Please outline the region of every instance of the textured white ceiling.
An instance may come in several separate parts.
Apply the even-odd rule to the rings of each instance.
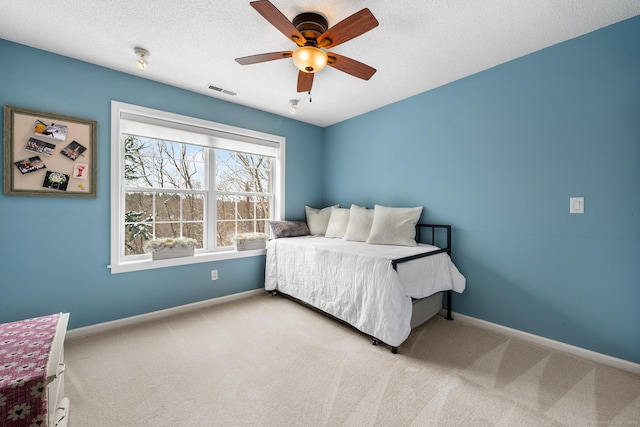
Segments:
[[[310,104],[308,95],[296,93],[297,70],[289,59],[245,66],[235,63],[234,58],[254,54],[294,49],[295,45],[273,27],[249,5],[249,0],[85,0],[0,0],[0,38],[31,46],[200,93],[324,127],[445,84],[527,54],[640,14],[640,0],[303,0],[270,0],[290,20],[302,12],[316,12],[325,16],[331,26],[363,8],[368,7],[381,24],[377,28],[331,50],[368,64],[379,71],[367,82],[328,67],[316,75]],[[151,51],[149,68],[141,73],[134,65],[134,46],[140,46]],[[296,116],[290,116],[288,101],[299,98],[300,103]],[[209,84],[237,93],[236,97],[208,89]]]

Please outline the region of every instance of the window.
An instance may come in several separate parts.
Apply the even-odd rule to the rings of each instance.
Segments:
[[[247,256],[252,253],[238,253],[233,248],[233,238],[237,233],[256,232],[268,232],[268,220],[280,218],[284,203],[284,138],[197,119],[121,103],[113,101],[112,106],[112,158],[111,269],[112,273]],[[197,241],[196,256],[153,262],[145,250],[145,243],[155,237],[190,237]]]

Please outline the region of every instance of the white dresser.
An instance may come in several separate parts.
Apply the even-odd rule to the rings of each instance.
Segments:
[[[66,427],[67,425],[69,410],[69,399],[66,397],[64,387],[64,373],[65,369],[64,358],[64,341],[69,317],[69,313],[62,313],[56,329],[56,334],[52,346],[51,353],[47,369],[47,399],[48,409],[47,414],[49,427]]]

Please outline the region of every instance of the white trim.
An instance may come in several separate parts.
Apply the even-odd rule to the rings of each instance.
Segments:
[[[115,329],[165,317],[190,312],[196,310],[213,306],[231,301],[247,298],[265,292],[264,288],[253,290],[234,294],[170,308],[125,318],[74,329],[67,331],[66,336],[69,339],[79,338],[98,333],[109,331]]]
[[[266,255],[266,249],[257,249],[259,250],[238,251],[234,250],[228,251],[197,253],[193,256],[175,258],[159,260],[152,260],[150,256],[146,258],[132,261],[123,262],[117,265],[110,264],[106,266],[111,270],[111,274],[121,273],[145,270],[154,269],[207,262],[212,262],[257,256],[262,256]]]
[[[469,324],[517,338],[563,352],[595,362],[615,368],[636,374],[640,374],[640,364],[617,358],[600,353],[536,335],[483,320],[457,313],[451,312],[454,319],[463,323]],[[446,311],[442,309],[441,314],[446,315]]]
[[[272,157],[277,157],[282,137],[265,134],[246,129],[232,128],[223,129],[221,124],[183,116],[175,116],[174,120],[168,119],[170,115],[162,115],[167,118],[158,118],[156,114],[150,115],[145,115],[122,112],[120,116],[120,131],[123,133],[157,139],[163,139],[190,144],[235,151],[244,151]]]

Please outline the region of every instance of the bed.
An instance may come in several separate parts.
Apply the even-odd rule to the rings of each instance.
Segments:
[[[365,241],[351,241],[333,237],[314,235],[272,239],[267,244],[267,254],[265,278],[265,289],[273,294],[281,294],[318,310],[350,325],[373,338],[374,345],[381,342],[390,346],[393,353],[397,353],[399,347],[408,337],[411,331],[442,310],[444,298],[448,319],[451,319],[451,291],[463,293],[467,281],[451,261],[451,225],[414,224],[416,241],[416,246],[380,244],[370,244]]]

